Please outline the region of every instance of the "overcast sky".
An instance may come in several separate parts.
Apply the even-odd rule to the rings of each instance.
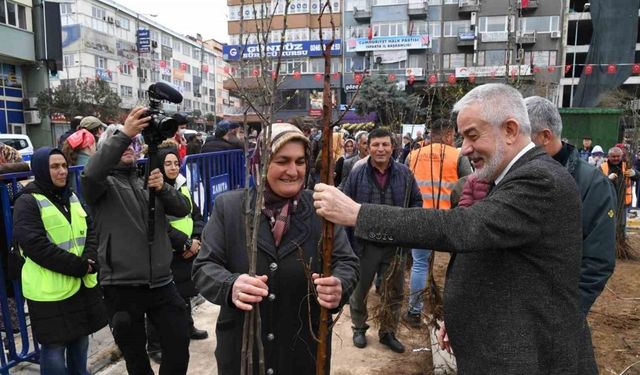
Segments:
[[[140,13],[166,27],[181,34],[186,34],[194,36],[199,32],[205,40],[212,38],[224,43],[228,42],[227,23],[226,15],[227,11],[226,1],[222,0],[114,0],[118,3],[123,5],[132,10]],[[157,15],[157,17],[150,17],[149,14]]]

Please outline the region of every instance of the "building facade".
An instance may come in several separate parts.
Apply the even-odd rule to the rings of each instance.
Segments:
[[[321,113],[321,101],[323,86],[324,61],[320,39],[321,28],[324,42],[332,39],[332,22],[335,28],[335,41],[331,51],[332,59],[332,68],[331,85],[334,97],[339,100],[343,83],[342,66],[343,45],[342,40],[342,0],[331,0],[331,11],[326,10],[319,21],[320,3],[316,0],[292,0],[286,16],[286,30],[284,35],[283,56],[278,76],[281,81],[277,90],[276,107],[276,120],[286,120],[294,116],[320,117]],[[227,78],[224,83],[225,88],[238,95],[238,86],[250,88],[256,86],[263,74],[272,75],[276,70],[277,59],[272,59],[266,63],[266,69],[261,65],[259,41],[267,41],[267,55],[276,57],[285,23],[284,1],[268,0],[256,6],[255,13],[252,5],[242,6],[242,0],[228,0],[228,28],[230,44],[224,46],[223,59],[232,65],[231,70],[226,72]],[[244,112],[244,105],[229,109],[225,114],[226,119],[241,120]],[[258,122],[258,117],[250,113],[249,122]],[[273,14],[269,29],[265,20]],[[244,57],[245,63],[242,69],[240,61]],[[247,78],[239,85],[241,76]],[[239,55],[244,48],[243,57]]]
[[[76,0],[60,4],[63,39],[64,70],[51,82],[52,86],[87,78],[100,79],[109,83],[112,89],[120,95],[123,109],[128,110],[137,105],[146,105],[148,98],[147,88],[152,84],[161,81],[173,84],[183,94],[183,102],[179,104],[164,104],[167,112],[180,111],[192,113],[200,127],[204,130],[205,119],[222,113],[223,86],[216,78],[217,68],[224,64],[219,53],[200,37],[183,36],[152,20],[154,15],[138,13],[109,0]],[[64,125],[57,129],[57,133],[65,131]]]
[[[385,74],[402,88],[418,88],[426,85],[443,84],[465,80],[481,82],[519,80],[533,92],[558,100],[558,83],[562,74],[563,58],[563,2],[531,0],[344,0],[331,3],[340,49],[336,51],[332,65],[334,94],[338,102],[344,104],[349,102],[357,85],[365,75]],[[296,0],[291,3],[287,18],[286,42],[292,43],[284,46],[282,74],[287,76],[280,88],[282,98],[290,98],[277,114],[279,120],[291,114],[315,114],[312,102],[322,84],[316,73],[323,73],[323,59],[311,52],[312,46],[319,45],[318,9],[326,1],[310,0]],[[265,1],[260,7],[242,6],[240,0],[228,0],[230,44],[224,47],[224,60],[239,66],[240,48],[244,47],[245,68],[244,77],[251,77],[252,72],[263,71],[251,61],[259,55],[258,40],[264,40],[265,20],[272,15],[272,28],[267,36],[269,53],[276,54],[284,17],[283,10],[273,8],[283,2]],[[230,78],[224,86],[232,91],[235,85]],[[239,77],[240,69],[227,73]]]

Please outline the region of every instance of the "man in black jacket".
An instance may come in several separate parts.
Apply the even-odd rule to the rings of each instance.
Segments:
[[[189,358],[189,326],[186,307],[175,286],[170,266],[173,256],[172,248],[168,235],[167,215],[183,217],[190,213],[190,205],[185,197],[164,181],[160,169],[153,169],[148,180],[148,190],[143,187],[144,181],[136,174],[136,157],[131,143],[149,124],[150,117],[144,117],[146,108],[136,107],[128,116],[123,127],[115,130],[113,125],[101,137],[96,154],[90,158],[82,174],[81,179],[85,200],[91,209],[99,238],[100,279],[115,341],[123,353],[129,374],[148,374],[152,372],[145,348],[146,339],[144,319],[145,313],[159,330],[163,355],[160,374],[186,374]],[[150,242],[148,235],[148,205],[150,189],[155,189],[155,215],[154,236]]]
[[[241,142],[237,136],[237,132],[241,126],[237,123],[224,120],[217,124],[214,137],[208,138],[202,147],[201,153],[205,153],[238,149],[243,149]]]
[[[598,374],[584,317],[580,310],[579,285],[582,248],[579,192],[567,170],[531,142],[531,129],[523,98],[517,90],[504,84],[485,84],[470,91],[454,107],[459,132],[464,136],[462,151],[475,164],[477,176],[495,185],[484,199],[471,206],[444,210],[404,208],[353,202],[336,188],[322,184],[316,185],[314,197],[318,214],[337,224],[355,226],[354,236],[383,244],[416,247],[420,246],[455,253],[455,260],[449,267],[444,295],[444,313],[451,347],[455,351],[459,374],[499,374],[503,375],[530,374]]]
[[[615,267],[615,220],[614,215],[616,202],[615,193],[607,179],[600,171],[583,160],[574,146],[561,141],[562,121],[559,113],[555,105],[545,98],[534,96],[525,99],[532,129],[532,139],[535,144],[544,148],[547,154],[566,167],[578,186],[582,200],[582,259],[580,281],[580,304],[582,312],[587,315],[591,307],[604,288]]]

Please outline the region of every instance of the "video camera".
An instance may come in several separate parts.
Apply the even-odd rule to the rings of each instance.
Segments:
[[[166,139],[174,136],[178,129],[178,124],[176,120],[171,117],[166,115],[162,108],[162,101],[168,101],[177,104],[181,103],[183,98],[179,91],[178,91],[168,84],[162,82],[158,82],[148,87],[149,101],[149,109],[144,115],[144,117],[151,116],[152,118],[149,125],[143,130],[142,134],[146,143],[151,147],[159,145]]]

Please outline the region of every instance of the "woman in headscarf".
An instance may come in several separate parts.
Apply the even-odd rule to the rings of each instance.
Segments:
[[[340,308],[348,299],[358,279],[358,261],[347,240],[344,228],[335,226],[331,277],[320,277],[321,263],[318,254],[318,244],[321,238],[321,219],[315,214],[311,191],[302,190],[309,161],[309,141],[298,128],[290,124],[278,123],[271,126],[271,155],[267,165],[264,204],[258,208],[261,212],[258,233],[257,265],[255,278],[247,274],[249,268],[246,247],[245,211],[255,211],[255,189],[249,202],[245,201],[243,190],[237,190],[222,194],[216,199],[212,214],[204,230],[202,249],[194,262],[193,277],[200,292],[206,299],[221,306],[216,328],[217,347],[215,352],[219,374],[239,374],[240,368],[244,312],[252,309],[254,304],[260,304],[261,323],[262,331],[260,337],[264,345],[265,367],[268,374],[315,374],[316,342],[311,331],[317,332],[320,305],[330,309]]]
[[[88,161],[89,157],[95,154],[96,150],[96,143],[94,135],[87,130],[82,128],[69,136],[63,143],[62,152],[67,160],[70,162],[70,166],[85,165]]]
[[[40,364],[41,374],[87,374],[88,335],[97,331],[106,325],[107,318],[96,277],[98,269],[97,258],[97,238],[78,199],[69,187],[67,161],[60,150],[44,146],[33,154],[31,164],[35,180],[24,188],[15,202],[13,234],[25,258],[21,278],[23,295],[27,301],[35,339],[41,344]]]
[[[190,328],[189,333],[191,339],[201,340],[208,338],[208,332],[195,328],[193,319],[191,315],[191,298],[199,294],[191,278],[193,261],[201,246],[201,235],[204,223],[200,209],[195,203],[186,183],[187,179],[179,173],[180,168],[179,155],[175,143],[163,143],[158,149],[158,162],[165,182],[172,186],[187,198],[191,205],[191,214],[181,218],[171,216],[167,216],[170,225],[168,232],[173,250],[173,256],[171,267],[175,284],[178,292],[185,302],[189,318]],[[151,321],[147,319],[147,336],[148,340],[147,351],[152,360],[161,362],[160,340]]]

